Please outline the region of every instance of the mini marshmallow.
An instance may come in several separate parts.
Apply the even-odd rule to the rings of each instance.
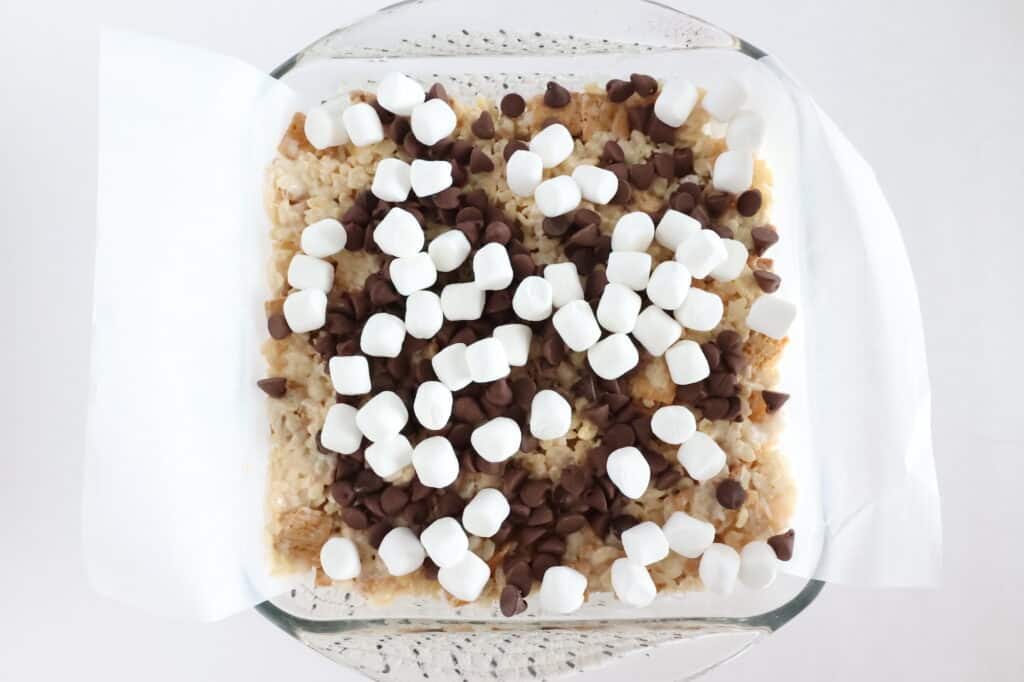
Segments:
[[[660,263],[651,275],[646,290],[648,297],[654,305],[667,310],[675,310],[683,303],[688,293],[692,279],[689,270],[681,263],[673,260]]]
[[[678,385],[689,385],[707,378],[710,374],[710,368],[706,358],[699,344],[691,340],[683,340],[670,347],[665,353],[665,359],[669,369],[671,380]]]
[[[354,542],[347,538],[336,536],[329,539],[321,548],[319,556],[321,568],[327,576],[333,580],[348,580],[358,577],[361,571],[361,564],[357,548]]]
[[[516,323],[512,323],[495,327],[492,333],[493,337],[498,339],[503,345],[509,365],[516,367],[525,366],[527,362],[532,338],[532,329],[527,325]]]
[[[764,119],[754,111],[740,111],[734,116],[729,125],[726,135],[727,148],[731,150],[746,152],[754,155],[760,150],[764,137]]]
[[[675,260],[686,266],[692,277],[698,279],[702,279],[708,276],[712,269],[724,262],[728,257],[728,253],[718,234],[709,229],[702,229],[685,240],[677,249],[675,253]]]
[[[392,72],[383,77],[378,84],[377,93],[377,101],[384,109],[400,116],[408,116],[417,105],[425,102],[425,92],[421,84],[404,74],[397,72]]]
[[[459,463],[451,444],[448,439],[442,436],[433,436],[422,441],[414,448],[412,456],[412,463],[419,481],[425,486],[435,488],[444,488],[453,483],[459,475]]]
[[[439,518],[426,527],[420,534],[420,541],[429,558],[439,567],[451,566],[459,562],[468,551],[469,545],[468,538],[460,523],[453,517],[448,516]]]
[[[542,277],[534,276],[528,276],[520,282],[513,296],[512,306],[515,313],[520,319],[531,322],[541,321],[549,317],[552,312],[552,300],[553,294],[551,285]]]
[[[700,562],[698,572],[706,590],[717,594],[728,595],[733,591],[740,567],[740,556],[735,550],[727,545],[719,543],[714,543],[704,552]]]
[[[386,158],[379,161],[375,170],[371,186],[371,191],[378,199],[389,202],[401,202],[407,200],[411,187],[411,168],[409,164],[397,158]],[[421,242],[416,251],[423,247]]]
[[[547,440],[563,437],[570,429],[572,418],[572,407],[561,395],[551,389],[545,389],[537,392],[532,399],[530,414],[530,431],[533,436],[542,440]]]
[[[618,191],[618,179],[612,171],[585,164],[576,167],[573,171],[571,176],[578,186],[583,198],[595,204],[602,205],[608,204]]]
[[[546,265],[543,272],[543,277],[552,287],[552,302],[555,308],[560,308],[571,301],[584,299],[584,292],[581,284],[576,266],[573,262],[562,262]]]
[[[452,272],[461,266],[467,258],[472,248],[468,239],[462,231],[457,229],[453,229],[440,234],[431,241],[427,251],[439,272]]]
[[[511,418],[499,416],[491,419],[472,431],[470,437],[470,441],[473,448],[482,458],[489,462],[496,463],[505,461],[518,452],[521,445],[522,437],[519,425]]]
[[[722,243],[726,250],[727,256],[725,260],[710,271],[710,276],[718,281],[727,282],[735,280],[742,273],[747,261],[748,256],[748,252],[745,245],[740,241],[733,239],[723,239]]]
[[[631,499],[637,499],[643,495],[650,482],[650,467],[643,455],[636,447],[626,446],[615,450],[609,454],[606,464],[607,476],[623,495]]]
[[[283,313],[289,328],[295,333],[303,333],[322,328],[326,320],[327,297],[323,290],[317,289],[306,289],[290,293],[286,298],[283,304]]]
[[[392,391],[384,391],[372,397],[356,412],[356,424],[362,434],[371,441],[375,442],[389,440],[397,437],[408,421],[408,411],[405,404],[399,396]]]
[[[662,406],[653,413],[651,420],[651,431],[660,441],[674,445],[680,445],[693,436],[696,431],[696,420],[692,412],[684,406],[674,405]]]
[[[347,232],[339,221],[333,218],[325,218],[314,223],[303,229],[300,239],[301,248],[307,255],[319,258],[325,258],[334,255],[343,250],[347,242]]]
[[[378,247],[386,254],[397,257],[407,257],[415,255],[422,250],[424,242],[424,233],[423,229],[414,215],[401,207],[392,207],[373,231],[373,238]]]
[[[330,359],[328,365],[332,385],[336,393],[349,396],[369,393],[371,389],[371,383],[367,359],[361,355],[335,356]]]
[[[386,479],[394,476],[411,463],[413,449],[406,436],[398,435],[393,438],[372,443],[364,451],[365,462],[378,477]]]
[[[485,293],[472,282],[446,284],[442,290],[440,298],[442,310],[445,318],[451,321],[477,320],[481,317],[485,303]]]
[[[730,150],[721,153],[715,161],[712,174],[712,184],[716,190],[738,194],[750,188],[753,178],[754,162],[751,152]]]
[[[341,403],[330,406],[326,414],[320,437],[320,441],[324,448],[342,454],[350,454],[359,449],[363,436],[357,425],[356,420],[357,411],[355,407]]]
[[[714,543],[716,531],[714,525],[706,521],[698,519],[682,511],[675,511],[668,519],[662,529],[668,541],[669,546],[673,552],[688,558],[697,558],[709,547]]]
[[[552,168],[560,164],[570,156],[574,148],[574,140],[569,130],[562,123],[555,123],[542,129],[532,138],[529,144],[529,150],[541,157],[544,168]]]
[[[502,343],[497,339],[492,337],[479,340],[469,345],[466,351],[466,360],[471,380],[477,383],[487,383],[508,376],[510,372],[510,367]]]
[[[405,332],[405,325],[401,319],[389,313],[375,313],[369,317],[364,325],[360,338],[360,348],[363,354],[371,356],[393,358],[400,354],[404,342]]]
[[[724,310],[724,305],[721,299],[717,294],[692,287],[681,306],[674,313],[674,317],[687,329],[695,331],[710,331],[721,321]]]
[[[617,598],[624,603],[637,607],[646,607],[656,598],[657,589],[653,580],[644,565],[629,558],[619,558],[612,563],[611,570],[611,583]]]
[[[427,146],[432,146],[452,133],[456,127],[457,119],[456,114],[445,100],[438,98],[429,100],[415,106],[412,110],[410,124],[412,133],[418,141]]]
[[[383,127],[377,113],[372,106],[364,102],[360,102],[350,106],[343,111],[342,118],[344,129],[350,140],[355,146],[360,147],[377,143],[384,139]]]
[[[776,578],[778,560],[774,550],[766,541],[753,541],[744,546],[740,552],[740,560],[739,579],[743,584],[752,589],[764,589],[771,585]]]
[[[639,314],[642,301],[638,294],[622,284],[609,282],[605,287],[598,304],[596,314],[598,321],[603,328],[614,333],[630,333],[633,329]]]
[[[731,120],[743,104],[746,98],[746,93],[742,85],[732,78],[725,78],[712,87],[708,88],[702,100],[702,108],[716,120],[722,122],[727,122]]]
[[[417,159],[410,164],[410,182],[412,191],[419,197],[426,197],[434,195],[452,186],[452,167],[450,161],[432,161]]]
[[[609,254],[606,270],[608,281],[622,284],[635,291],[641,291],[647,287],[651,272],[652,260],[649,254],[640,252],[624,251],[615,251]]]
[[[709,436],[698,430],[680,446],[677,455],[678,460],[689,476],[700,483],[710,480],[720,473],[726,464],[726,454],[718,444]]]
[[[306,138],[316,149],[320,150],[345,144],[350,140],[345,128],[342,115],[349,102],[344,98],[338,98],[313,107],[307,112],[304,124],[304,133]]]
[[[566,214],[578,207],[582,197],[579,188],[570,176],[563,175],[541,182],[534,191],[534,200],[537,208],[544,217],[556,217]]]
[[[426,553],[417,537],[408,527],[396,527],[387,533],[382,540],[378,548],[377,553],[389,574],[393,576],[402,576],[411,573],[419,568],[426,557]]]
[[[289,285],[296,289],[318,289],[326,293],[331,291],[334,281],[334,268],[332,264],[320,259],[297,252],[292,258],[287,271],[287,280]]]
[[[582,300],[576,300],[568,303],[555,312],[552,318],[553,326],[567,346],[573,351],[578,352],[585,351],[598,342],[602,333],[589,303]]]
[[[652,305],[643,310],[638,317],[632,333],[633,337],[641,344],[648,353],[655,357],[661,357],[671,345],[677,341],[682,333],[682,328],[680,324],[657,306]]]
[[[661,560],[669,555],[669,545],[664,533],[659,525],[650,521],[644,521],[622,532],[620,537],[625,552],[628,557],[646,566]]]
[[[498,532],[502,524],[509,515],[510,511],[510,506],[505,496],[500,490],[493,488],[486,488],[478,491],[474,497],[465,507],[462,514],[462,523],[466,531],[479,537],[491,537]]]
[[[655,228],[653,221],[647,213],[640,211],[634,211],[623,215],[617,222],[613,230],[611,246],[613,251],[635,251],[644,252],[649,248],[654,238]]]
[[[543,611],[556,614],[567,614],[577,610],[582,606],[587,585],[587,578],[577,570],[564,566],[552,566],[545,571],[541,584],[539,595],[540,606]]]
[[[439,351],[431,358],[432,367],[437,377],[449,390],[454,391],[460,390],[470,383],[471,378],[466,356],[467,345],[462,343],[454,343]]]
[[[536,188],[540,185],[543,175],[543,161],[540,156],[535,153],[525,150],[517,150],[508,160],[506,166],[506,181],[513,194],[521,197],[532,196]]]
[[[659,244],[674,252],[684,240],[703,229],[701,223],[690,216],[674,209],[668,209],[658,224],[655,233],[655,238]]]
[[[390,278],[397,292],[404,297],[433,286],[437,279],[437,272],[432,260],[427,252],[420,252],[411,256],[395,258],[389,265],[389,272]]]
[[[443,324],[443,314],[439,296],[431,291],[415,291],[410,294],[406,300],[404,324],[409,335],[418,339],[431,339],[437,334]]]
[[[796,305],[776,295],[762,295],[754,301],[746,318],[746,324],[752,330],[766,335],[774,339],[783,339],[796,316]]]
[[[474,282],[478,288],[485,290],[501,290],[510,286],[513,279],[513,273],[507,248],[501,244],[494,241],[481,247],[474,255],[472,265],[474,277]]]
[[[414,414],[418,422],[425,428],[432,430],[440,430],[447,424],[451,416],[453,404],[453,396],[451,390],[440,381],[427,381],[420,384],[417,388],[413,405]]]
[[[488,564],[476,554],[467,551],[456,564],[439,568],[437,576],[438,581],[442,588],[457,599],[468,602],[472,602],[480,596],[490,577],[491,570]]]
[[[694,84],[685,80],[671,80],[664,84],[654,106],[654,114],[660,121],[673,128],[683,125],[696,105],[699,94],[698,90]]]
[[[603,379],[612,380],[619,378],[638,365],[639,359],[639,353],[627,334],[615,333],[596,343],[587,352],[587,360],[593,372]]]

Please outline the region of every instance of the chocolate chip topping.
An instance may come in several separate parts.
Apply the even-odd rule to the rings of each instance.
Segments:
[[[772,548],[780,561],[789,561],[792,557],[795,538],[795,532],[792,528],[783,533],[768,538],[767,542]]]
[[[630,81],[637,94],[646,97],[652,95],[657,92],[658,88],[657,80],[652,76],[644,74],[634,73],[630,75]]]
[[[526,105],[524,98],[520,95],[516,93],[508,93],[500,100],[500,110],[503,115],[512,118],[517,118],[524,113]]]
[[[280,340],[286,338],[291,334],[291,330],[287,323],[285,316],[281,313],[273,313],[268,318],[267,322],[268,332],[273,339]]]
[[[604,145],[600,159],[601,163],[605,165],[610,165],[620,163],[624,163],[625,159],[624,152],[619,144],[613,140],[609,140]]]
[[[445,88],[441,83],[433,83],[428,90],[426,94],[426,100],[437,99],[448,101],[449,98]]]
[[[655,172],[657,176],[667,179],[674,177],[675,171],[675,162],[672,154],[664,152],[662,153],[657,153],[652,156],[652,160]]]
[[[652,116],[653,109],[653,105],[640,105],[627,108],[627,120],[629,124],[630,130],[637,130],[643,132],[647,132],[648,124]]]
[[[493,119],[488,111],[483,111],[475,121],[471,125],[471,130],[475,136],[481,139],[492,139],[495,134],[495,128]]]
[[[287,389],[287,379],[283,377],[273,377],[259,380],[256,385],[269,396],[275,398],[283,397],[286,393]]]
[[[571,100],[571,94],[566,88],[554,81],[548,81],[543,99],[545,105],[551,108],[562,108],[568,105]]]
[[[529,151],[529,145],[520,140],[510,140],[504,148],[502,153],[505,161],[507,162],[516,151]]]
[[[753,276],[759,288],[766,293],[772,293],[778,290],[781,283],[781,278],[774,272],[763,270],[754,270]]]
[[[769,412],[774,412],[781,408],[788,400],[790,396],[789,394],[780,392],[763,390],[761,393],[762,398],[764,401]]]
[[[705,205],[709,213],[713,218],[721,215],[728,209],[732,202],[733,196],[725,192],[712,191],[707,194],[705,198]]]
[[[747,494],[742,485],[737,481],[733,479],[725,479],[718,484],[716,491],[716,497],[718,501],[724,508],[731,509],[737,509],[741,507],[747,498]]]
[[[771,226],[758,226],[751,229],[751,237],[753,242],[754,250],[757,255],[763,255],[765,251],[777,242],[779,238],[777,233]]]
[[[755,215],[760,209],[762,205],[762,196],[760,190],[756,189],[750,189],[740,194],[736,202],[737,210],[741,216],[748,217]]]
[[[649,188],[653,181],[655,176],[655,170],[652,163],[647,162],[639,164],[634,164],[629,167],[629,178],[634,187],[641,190],[645,190]]]
[[[656,116],[652,115],[649,120],[646,132],[653,142],[661,144],[672,144],[676,141],[677,129],[668,125],[660,120]]]
[[[493,161],[483,152],[475,146],[471,151],[469,163],[469,169],[471,173],[477,173],[493,171],[495,167]]]
[[[527,607],[527,603],[523,598],[523,593],[519,588],[512,584],[506,584],[501,593],[499,599],[500,609],[503,615],[507,617],[511,617],[523,612]]]
[[[619,103],[623,102],[631,96],[636,90],[632,82],[618,79],[610,79],[606,85],[606,92],[610,102]]]

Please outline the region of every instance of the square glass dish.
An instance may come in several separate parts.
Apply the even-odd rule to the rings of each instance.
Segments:
[[[660,77],[681,73],[701,84],[725,74],[742,74],[753,98],[771,103],[777,117],[786,118],[777,103],[786,99],[777,82],[757,70],[763,52],[723,30],[658,3],[634,0],[616,4],[613,11],[583,0],[462,3],[457,0],[409,0],[336,29],[286,60],[272,73],[299,93],[304,105],[313,105],[341,91],[371,88],[386,72],[401,71],[424,83],[441,81],[455,99],[482,95],[499,99],[505,92],[536,93],[551,79],[575,90],[635,71]],[[754,591],[740,587],[728,598],[705,593],[663,593],[648,607],[640,609],[622,605],[610,595],[592,595],[584,607],[569,616],[551,618],[531,611],[514,618],[504,618],[493,603],[453,607],[442,598],[399,598],[385,605],[368,604],[359,594],[337,587],[306,587],[258,605],[257,610],[279,627],[327,657],[375,679],[483,679],[551,678],[596,666],[632,652],[669,643],[678,644],[671,679],[689,679],[736,654],[789,621],[814,600],[824,586],[822,582],[782,574],[769,589]],[[785,123],[768,116],[769,143],[763,155],[776,172],[773,217],[783,231],[798,230],[799,211],[791,209],[797,180],[781,169],[793,167],[783,144],[770,144],[772,128],[785,129]],[[800,354],[797,342],[786,353]],[[713,639],[725,644],[707,646]]]

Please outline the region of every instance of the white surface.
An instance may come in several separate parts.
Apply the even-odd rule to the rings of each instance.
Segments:
[[[1023,605],[1017,580],[1022,557],[1005,554],[992,563],[984,583],[972,584],[971,548],[1002,544],[1023,529],[1011,497],[1023,472],[1016,389],[1023,377],[1013,354],[1022,325],[1009,286],[1022,239],[1014,209],[1023,176],[1017,161],[1024,149],[1015,125],[1024,101],[1012,82],[1024,50],[1014,39],[1024,27],[1024,9],[1015,0],[959,2],[944,13],[916,11],[917,3],[870,0],[841,7],[788,0],[771,5],[701,0],[685,6],[776,54],[797,75],[874,167],[902,226],[920,290],[931,364],[937,466],[944,499],[946,573],[942,590],[879,592],[830,587],[809,611],[765,644],[707,679],[760,679],[766,669],[784,671],[788,679],[1021,679],[1024,665],[1012,646]],[[10,586],[0,638],[0,657],[12,679],[52,679],[72,673],[106,671],[107,679],[211,679],[299,677],[306,680],[348,679],[343,672],[318,659],[250,613],[213,626],[169,624],[105,601],[88,591],[81,571],[78,522],[85,367],[95,188],[95,56],[99,22],[142,30],[222,51],[269,69],[298,46],[318,36],[339,12],[335,3],[308,1],[299,12],[289,2],[246,3],[246,30],[240,30],[234,3],[202,4],[189,0],[170,6],[107,2],[21,4],[0,9],[0,55],[9,66],[1,129],[9,134],[0,173],[4,234],[2,274],[15,294],[14,347],[3,341],[16,381],[4,394],[6,431],[15,433],[2,461],[3,538],[18,558],[0,563],[0,575]],[[959,309],[982,299],[981,324],[961,329]],[[987,232],[1003,248],[992,250],[959,237],[967,229]],[[630,670],[672,670],[671,660],[655,657],[630,662]],[[61,275],[38,285],[27,274],[44,262]],[[948,82],[968,83],[969,93],[952,100],[946,95]],[[32,312],[34,301],[49,302],[56,322]],[[979,111],[973,104],[985,94],[994,105]],[[983,262],[983,269],[966,272],[960,263]],[[588,679],[618,679],[612,670]]]

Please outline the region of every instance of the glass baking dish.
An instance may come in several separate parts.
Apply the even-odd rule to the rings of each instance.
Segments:
[[[608,595],[593,595],[583,608],[568,617],[546,618],[531,611],[511,619],[502,616],[494,604],[453,607],[440,598],[400,598],[384,606],[367,604],[359,595],[337,587],[305,587],[258,605],[257,610],[286,632],[337,663],[351,667],[374,679],[482,679],[550,678],[591,668],[643,649],[674,643],[671,679],[690,679],[729,659],[791,620],[815,599],[824,585],[820,582],[782,574],[769,589],[755,592],[740,587],[729,598],[701,593],[661,593],[652,605],[641,610],[622,605]],[[408,0],[338,28],[286,60],[272,72],[299,93],[303,106],[313,105],[340,91],[371,87],[384,74],[398,69],[425,83],[441,81],[453,97],[500,96],[505,92],[535,93],[551,78],[575,89],[635,71],[660,76],[689,71],[696,82],[751,68],[765,53],[718,27],[653,1],[635,0],[616,3],[613,12],[586,0],[522,0],[508,4],[487,0],[467,4],[456,0]],[[782,182],[775,205],[784,207],[787,192]],[[782,231],[791,228],[773,211]]]

